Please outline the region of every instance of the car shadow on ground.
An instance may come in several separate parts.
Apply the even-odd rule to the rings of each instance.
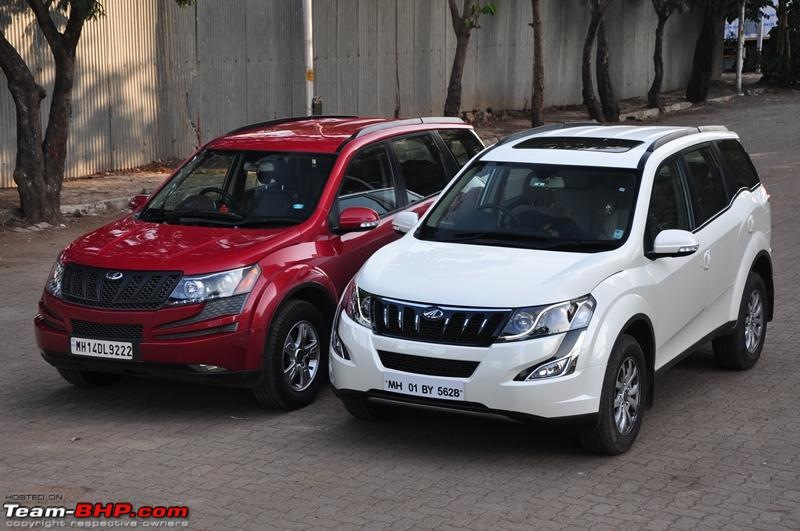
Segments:
[[[266,409],[258,405],[248,390],[129,377],[113,385],[104,388],[78,389],[66,383],[56,386],[47,386],[48,391],[26,398],[33,408],[39,402],[70,416],[88,416],[99,419],[120,417],[143,424],[186,423],[210,423],[236,421],[252,430],[269,429],[275,424],[318,433],[333,451],[358,450],[372,455],[379,448],[392,448],[396,451],[433,456],[461,455],[464,459],[474,455],[499,452],[505,456],[588,456],[579,443],[573,428],[547,423],[521,423],[495,415],[458,413],[437,409],[422,409],[403,406],[390,407],[383,418],[370,422],[359,421],[350,416],[334,395],[330,386],[326,385],[315,402],[301,410],[287,412]],[[672,403],[695,381],[702,381],[722,370],[717,367],[708,347],[703,347],[670,371],[657,388],[656,400],[664,405]],[[648,413],[651,418],[666,415],[662,407]]]

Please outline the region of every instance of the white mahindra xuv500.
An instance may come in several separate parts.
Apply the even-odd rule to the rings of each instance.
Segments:
[[[386,403],[406,403],[499,414],[517,418],[575,421],[585,448],[612,455],[626,451],[637,437],[657,376],[703,342],[713,340],[714,355],[725,368],[748,369],[759,360],[773,306],[769,197],[737,135],[722,127],[646,127],[565,124],[534,129],[510,137],[477,155],[454,179],[420,221],[414,213],[399,213],[393,225],[406,236],[374,253],[346,289],[335,319],[330,356],[330,377],[336,393],[353,416],[372,419]]]

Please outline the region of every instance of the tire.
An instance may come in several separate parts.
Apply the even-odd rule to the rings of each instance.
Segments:
[[[264,353],[263,366],[263,377],[260,383],[251,390],[259,404],[275,409],[292,410],[303,407],[311,403],[327,379],[329,332],[324,319],[319,311],[311,304],[305,301],[291,300],[279,309],[270,327]],[[308,346],[315,336],[316,349],[305,349],[284,355],[284,347],[292,349],[288,342],[296,343],[299,334],[304,334],[300,346]],[[294,370],[291,374],[285,373],[291,366],[294,359]],[[313,370],[310,361],[316,360]]]
[[[356,419],[364,421],[372,421],[382,417],[383,408],[373,403],[370,403],[364,396],[354,395],[341,397],[341,401],[348,412]]]
[[[583,447],[591,452],[609,455],[616,455],[624,453],[632,446],[638,435],[643,419],[648,388],[647,366],[641,346],[632,336],[622,335],[615,345],[608,362],[602,389],[598,421],[595,427],[581,433],[579,437]],[[632,420],[620,428],[615,417],[615,403],[619,399],[624,410],[635,412],[627,417]],[[633,403],[634,394],[627,391],[624,385],[621,396],[617,392],[617,381],[620,377],[624,382],[626,375],[636,374],[628,383],[631,390],[635,387],[638,391],[635,409]],[[631,367],[636,369],[635,374]]]
[[[748,276],[740,305],[736,326],[732,332],[713,340],[713,350],[716,361],[723,367],[734,370],[744,370],[752,368],[759,360],[765,339],[767,328],[767,315],[766,311],[768,302],[766,286],[762,278],[756,273],[751,271]],[[755,299],[758,309],[752,305]]]
[[[64,380],[77,387],[82,388],[100,387],[110,385],[120,380],[124,376],[117,374],[101,373],[69,369],[58,368],[57,370]]]

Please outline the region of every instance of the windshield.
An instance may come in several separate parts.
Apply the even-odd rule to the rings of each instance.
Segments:
[[[217,150],[206,150],[194,157],[152,198],[139,219],[157,222],[242,226],[290,225],[300,223],[309,217],[315,208],[334,162],[333,155]]]
[[[477,162],[464,172],[434,207],[417,233],[419,239],[439,241],[455,241],[478,244],[588,252],[602,251],[618,247],[626,237],[629,229],[636,194],[637,174],[636,170],[590,167],[499,162]]]

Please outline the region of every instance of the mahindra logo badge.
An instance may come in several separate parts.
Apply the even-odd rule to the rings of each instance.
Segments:
[[[116,272],[112,272],[106,273],[105,277],[106,279],[114,281],[122,279],[124,273],[117,271]]]
[[[436,321],[441,320],[444,316],[444,312],[439,308],[435,307],[431,307],[423,310],[423,316],[427,319],[432,321]]]

